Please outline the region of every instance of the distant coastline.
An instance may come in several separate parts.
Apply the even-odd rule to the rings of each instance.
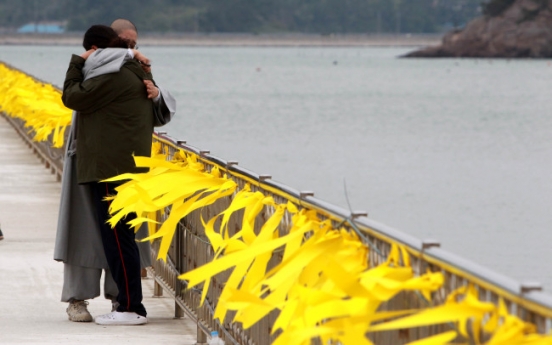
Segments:
[[[221,33],[183,33],[161,34],[141,33],[139,43],[143,46],[223,46],[236,47],[241,46],[264,47],[414,47],[433,46],[439,44],[442,38],[442,34],[358,34],[336,35],[298,34],[257,34]],[[4,33],[0,35],[0,45],[80,45],[82,41],[82,33],[50,34],[26,34]]]

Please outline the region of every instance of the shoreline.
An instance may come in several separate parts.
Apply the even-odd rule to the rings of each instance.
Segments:
[[[336,35],[302,34],[251,34],[229,33],[179,33],[163,34],[141,33],[139,43],[143,46],[173,46],[230,47],[409,47],[432,46],[437,45],[441,42],[442,34],[358,34]],[[0,45],[80,45],[82,41],[82,33],[52,34],[27,34],[5,33],[0,35]]]

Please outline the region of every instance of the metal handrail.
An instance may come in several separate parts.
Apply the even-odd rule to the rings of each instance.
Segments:
[[[329,218],[340,224],[345,218],[351,222],[378,247],[384,248],[392,243],[398,243],[406,246],[414,261],[413,267],[419,267],[418,273],[429,267],[434,271],[440,271],[445,274],[446,282],[438,293],[443,301],[449,292],[462,285],[471,284],[477,288],[481,299],[495,303],[501,297],[509,307],[510,313],[517,315],[522,319],[536,324],[539,332],[545,334],[550,333],[552,322],[552,296],[541,292],[538,284],[530,283],[520,283],[512,279],[438,247],[434,241],[423,241],[396,229],[363,216],[353,217],[352,211],[341,208],[316,198],[310,193],[301,192],[286,185],[270,179],[235,164],[230,164],[225,160],[183,142],[175,140],[164,133],[154,134],[155,140],[159,141],[171,151],[181,150],[198,155],[198,159],[207,165],[216,166],[220,169],[228,172],[231,178],[254,186],[266,194],[275,195],[293,202],[302,207],[317,211],[322,217]],[[187,219],[180,225],[187,229],[194,227],[193,220]],[[246,340],[259,344],[265,344],[256,337]],[[200,224],[196,224],[197,228],[188,231],[201,233]],[[409,340],[417,339],[418,335],[412,335]],[[370,265],[379,262],[384,258],[380,258]],[[236,327],[228,323],[225,327]],[[379,339],[384,343],[391,340]]]
[[[64,148],[53,148],[51,141],[45,142],[39,142],[33,141],[34,133],[26,129],[23,121],[19,119],[8,116],[4,113],[0,113],[12,126],[20,136],[40,159],[45,164],[46,168],[50,168],[51,173],[55,175],[57,182],[61,181],[64,161]]]
[[[351,211],[336,206],[315,197],[310,193],[302,192],[235,164],[231,164],[227,161],[181,141],[177,141],[165,134],[154,133],[154,138],[172,151],[181,150],[198,155],[198,159],[208,165],[217,166],[222,170],[227,171],[232,178],[251,184],[263,192],[272,194],[293,202],[299,206],[315,210],[320,214],[337,222],[349,219],[367,236],[380,247],[396,242],[405,245],[418,264],[446,273],[449,284],[442,287],[444,295],[460,285],[473,284],[478,288],[482,299],[495,302],[500,296],[509,304],[510,311],[524,320],[535,323],[540,333],[549,333],[552,325],[552,296],[539,291],[538,285],[521,283],[438,247],[424,247],[424,241],[364,216],[352,218]],[[167,264],[158,261],[153,267],[168,266],[161,269],[149,269],[157,285],[157,291],[166,290],[175,301],[175,308],[179,308],[198,324],[198,344],[212,328],[219,330],[228,343],[239,344],[262,344],[269,343],[269,331],[261,335],[259,331],[249,332],[229,322],[219,323],[210,318],[217,297],[216,293],[209,295],[207,306],[199,307],[197,291],[190,290],[178,291],[177,276],[194,267],[176,267],[173,259],[190,254],[178,243],[173,243],[172,261]],[[52,156],[49,147],[33,141],[33,134],[25,130],[23,122],[2,114],[33,149],[60,180],[63,168],[63,155],[58,153],[64,149],[57,149],[56,156]],[[179,225],[179,229],[188,240],[201,235],[201,229],[189,219],[183,219]],[[420,335],[412,335],[414,339]]]
[[[369,263],[372,267],[384,261],[392,243],[399,243],[406,247],[412,258],[412,265],[419,274],[427,269],[443,272],[446,281],[441,289],[434,293],[437,303],[442,303],[450,291],[470,283],[477,288],[481,300],[497,303],[499,297],[504,300],[511,313],[536,325],[539,333],[548,334],[552,327],[552,296],[542,292],[538,283],[521,283],[440,248],[435,241],[424,241],[362,215],[364,212],[353,212],[316,198],[312,192],[303,192],[273,180],[268,176],[259,174],[211,154],[207,151],[174,139],[164,133],[160,132],[153,135],[154,140],[161,142],[171,153],[181,150],[197,155],[199,160],[211,167],[216,166],[239,184],[249,183],[255,189],[284,201],[288,200],[301,207],[315,210],[321,218],[327,218],[338,224],[360,230],[364,241],[377,250],[370,251]],[[204,235],[199,214],[195,211],[179,223],[178,230],[169,253],[169,264],[158,260],[149,271],[155,277],[157,294],[166,289],[175,301],[175,316],[187,315],[198,323],[197,343],[204,343],[209,330],[217,329],[228,342],[235,344],[268,344],[273,337],[270,333],[271,322],[276,319],[272,314],[247,331],[232,323],[230,317],[220,322],[213,320],[213,309],[224,282],[224,277],[218,277],[208,293],[207,304],[199,307],[199,292],[194,289],[183,290],[183,283],[178,280],[177,276],[210,261],[213,253],[207,241],[203,240]],[[60,182],[63,168],[64,148],[52,149],[50,143],[38,143],[33,141],[33,134],[25,128],[23,121],[2,114],[57,178]],[[370,336],[375,343],[403,343],[448,329],[446,324],[409,333],[392,334],[384,332]],[[410,306],[423,305],[424,301],[412,294],[402,294],[389,303],[404,304]],[[220,206],[207,206],[207,211],[213,215],[218,213]],[[151,246],[155,254],[156,241]]]
[[[522,284],[508,277],[442,249],[433,247],[423,251],[423,241],[399,230],[365,217],[355,218],[355,223],[365,231],[378,238],[391,242],[397,242],[407,246],[419,255],[423,252],[428,259],[432,258],[432,262],[448,266],[452,266],[457,268],[462,267],[465,275],[481,281],[477,283],[485,283],[498,287],[496,289],[514,296],[522,292]],[[218,166],[229,171],[240,175],[247,180],[274,193],[280,193],[298,204],[307,208],[318,209],[338,220],[342,220],[351,216],[351,212],[347,210],[312,196],[303,197],[299,191],[276,181],[261,179],[259,175],[238,165],[228,165],[226,161],[210,154],[201,155],[201,160]],[[531,300],[545,308],[550,308],[550,317],[552,317],[552,296],[539,292],[532,292],[526,296]],[[169,136],[161,134],[154,136],[160,141],[170,146],[177,147],[191,153],[198,154],[201,150],[186,144],[180,144]]]

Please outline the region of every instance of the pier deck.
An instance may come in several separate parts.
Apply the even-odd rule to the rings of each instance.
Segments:
[[[68,321],[65,310],[68,304],[60,302],[63,276],[63,265],[53,260],[53,253],[61,185],[26,145],[7,121],[0,115],[0,225],[5,238],[0,243],[0,344],[109,344],[113,343],[152,344],[172,344],[191,345],[196,343],[196,324],[187,318],[174,319],[174,299],[167,297],[153,297],[153,278],[143,278],[144,304],[148,311],[149,324],[142,326],[100,326],[93,323],[76,323]],[[94,316],[110,312],[111,302],[99,297],[90,301],[89,310]]]

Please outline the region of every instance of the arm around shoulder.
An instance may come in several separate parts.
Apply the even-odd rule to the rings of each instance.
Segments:
[[[81,112],[93,111],[102,107],[105,103],[110,101],[116,95],[112,87],[110,87],[110,79],[109,75],[100,76],[95,78],[84,81],[84,77],[82,71],[85,61],[81,56],[73,55],[71,59],[64,83],[62,101],[65,106],[71,109]]]
[[[84,66],[86,60],[80,56],[73,54],[71,57],[64,84],[64,89],[67,82],[81,82],[83,79],[83,75],[82,70]]]
[[[82,70],[84,66],[86,60],[80,56],[73,54],[70,61],[68,69],[66,75],[63,88],[62,101],[67,108],[73,109],[74,104],[73,104],[71,95],[74,88],[80,84],[83,80],[83,75]]]

